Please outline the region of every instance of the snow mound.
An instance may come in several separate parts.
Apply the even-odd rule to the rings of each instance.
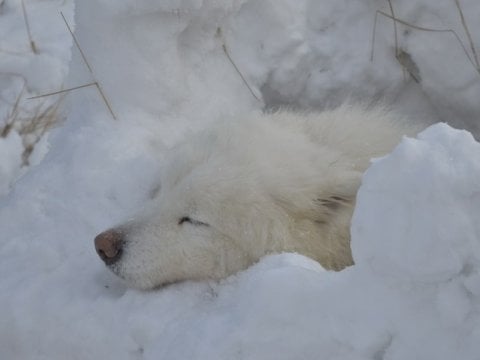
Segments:
[[[5,358],[40,359],[64,359],[74,354],[79,359],[113,358],[118,359],[316,359],[320,357],[332,359],[426,358],[445,359],[475,359],[480,349],[480,283],[478,233],[476,225],[480,202],[475,196],[480,163],[476,160],[480,147],[468,133],[451,129],[445,125],[436,125],[421,133],[417,139],[405,139],[390,155],[376,161],[365,175],[352,225],[355,265],[339,273],[326,271],[314,261],[296,254],[270,255],[252,267],[221,282],[183,283],[148,292],[128,289],[104,268],[96,257],[91,242],[96,229],[122,214],[121,209],[106,211],[113,203],[122,208],[138,206],[144,199],[124,192],[140,178],[154,178],[154,162],[138,157],[145,149],[129,142],[129,135],[148,136],[133,125],[121,127],[113,134],[107,126],[76,126],[72,123],[60,132],[69,136],[54,136],[55,145],[43,165],[22,179],[0,209],[0,225],[9,238],[2,238],[0,271],[7,276],[0,278],[0,347]],[[79,221],[84,207],[91,208],[91,219]],[[99,176],[106,163],[114,174],[110,177]],[[78,208],[61,205],[59,199],[68,197]],[[133,166],[137,168],[128,176],[117,176]],[[85,187],[91,177],[98,179],[95,186]],[[143,179],[144,193],[152,184]],[[32,188],[32,180],[46,185]],[[98,145],[84,146],[86,138]],[[70,154],[54,150],[69,148]]]
[[[364,184],[358,194],[358,202],[353,219],[352,236],[352,247],[356,263],[371,266],[374,271],[420,282],[446,281],[479,269],[480,261],[480,224],[477,220],[480,216],[480,184],[477,180],[480,176],[480,146],[467,131],[453,130],[443,123],[423,131],[416,139],[405,139],[387,158],[376,161],[364,176]]]

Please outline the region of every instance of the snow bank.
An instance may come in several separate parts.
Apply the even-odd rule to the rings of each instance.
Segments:
[[[480,216],[480,185],[477,179],[480,174],[480,144],[474,141],[470,133],[463,131],[453,131],[445,125],[437,125],[420,134],[417,139],[407,139],[386,159],[374,164],[364,176],[364,184],[358,195],[358,204],[355,210],[352,231],[352,247],[357,264],[370,266],[377,272],[393,276],[399,280],[412,280],[422,283],[450,281],[460,276],[477,272],[480,264],[480,225],[476,219]],[[382,225],[378,226],[380,220]]]
[[[375,162],[364,177],[352,226],[354,256],[357,264],[339,273],[325,271],[316,262],[295,254],[271,255],[251,268],[220,283],[184,283],[149,292],[130,290],[106,271],[96,259],[87,237],[93,235],[92,226],[85,223],[67,206],[57,210],[62,193],[53,198],[38,190],[36,195],[49,198],[29,221],[30,229],[15,234],[5,221],[7,212],[20,219],[13,201],[0,210],[1,227],[13,237],[3,242],[1,272],[8,275],[0,280],[3,295],[0,299],[0,345],[5,358],[40,359],[75,357],[81,359],[113,358],[118,359],[221,359],[230,358],[253,359],[312,359],[320,357],[334,359],[419,358],[452,359],[476,359],[480,346],[480,251],[477,220],[480,209],[478,177],[480,170],[480,145],[466,132],[454,130],[445,125],[437,125],[426,130],[415,139],[406,139],[388,156]],[[57,158],[43,168],[54,172],[61,160]],[[80,204],[85,194],[72,194],[70,200]],[[103,217],[91,202],[93,217]],[[34,232],[35,228],[51,229],[47,234]],[[109,143],[101,150],[108,152],[113,143]],[[85,176],[98,175],[97,169]]]
[[[400,0],[393,3],[395,16],[405,22],[421,27],[454,31],[439,32],[423,31],[398,23],[396,42],[392,19],[377,15],[374,43],[372,37],[377,9],[389,15],[390,9],[386,1],[366,0],[357,2],[292,0],[169,1],[158,4],[152,1],[104,1],[83,1],[76,13],[79,40],[92,65],[96,77],[103,86],[119,117],[126,118],[123,108],[139,108],[155,117],[161,117],[163,123],[204,123],[213,116],[264,107],[273,108],[286,105],[296,108],[322,109],[338,105],[348,98],[370,102],[381,100],[414,117],[432,122],[443,121],[469,130],[477,134],[479,113],[477,103],[480,93],[480,75],[456,6],[449,0]],[[472,35],[480,32],[480,24],[475,20],[480,14],[480,8],[475,0],[461,1],[466,23]],[[260,100],[254,98],[224,52],[223,45],[246,81]],[[83,74],[80,66],[74,66],[73,74]],[[396,60],[395,43],[403,61]],[[416,73],[418,84],[409,74]]]

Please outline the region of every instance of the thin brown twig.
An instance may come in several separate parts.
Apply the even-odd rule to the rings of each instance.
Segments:
[[[28,98],[26,100],[30,100],[42,98],[51,96],[61,94],[80,89],[88,87],[95,86],[97,90],[100,94],[104,102],[113,118],[116,120],[116,117],[112,109],[109,104],[108,100],[105,98],[104,93],[97,82],[94,82],[90,83],[74,87],[62,90],[36,96]]]
[[[26,87],[26,83],[24,83],[21,90],[18,95],[12,109],[11,116],[14,117],[18,114],[18,112],[20,101],[25,91]]]
[[[438,29],[428,28],[412,24],[398,18],[394,19],[399,23],[417,30],[421,31],[443,33],[451,33],[455,38],[460,45],[465,55],[469,61],[476,70],[480,75],[480,70],[476,66],[471,57],[466,47],[458,35],[454,30],[450,29]],[[377,10],[375,16],[374,29],[372,37],[371,57],[371,61],[373,61],[374,50],[375,34],[377,18],[379,14],[391,19],[394,20],[392,16],[380,10]]]
[[[104,92],[100,86],[98,82],[95,82],[95,85],[102,98],[108,109],[110,113],[114,120],[118,120],[117,119],[109,102],[106,97]]]
[[[62,97],[54,103],[44,108],[45,102],[44,102],[37,107],[34,115],[26,122],[24,122],[18,132],[22,137],[22,140],[24,148],[22,155],[22,166],[29,166],[29,159],[35,148],[35,147],[49,129],[59,122],[59,109],[60,105],[64,98]]]
[[[399,53],[398,46],[398,42],[397,27],[396,18],[394,12],[393,6],[391,0],[387,0],[388,3],[390,8],[391,14],[393,21],[394,32],[395,50],[395,54],[397,57]]]
[[[116,120],[117,118],[102,88],[96,78],[92,68],[85,55],[79,43],[70,26],[63,13],[64,12],[60,12],[62,18],[74,42],[76,47],[79,51],[83,60],[89,71],[92,77],[96,81],[86,84],[82,85],[68,89],[57,91],[47,94],[45,94],[30,98],[30,99],[34,99],[49,96],[55,95],[91,86],[95,86],[97,90],[100,94],[102,98],[112,117]]]
[[[13,103],[6,101],[11,106],[6,115],[6,119],[4,125],[0,127],[0,138],[7,138],[13,129],[21,136],[23,146],[22,159],[22,166],[29,166],[29,159],[34,150],[37,143],[42,139],[46,132],[60,121],[59,113],[59,109],[63,96],[52,103],[47,100],[42,101],[31,107],[26,108],[22,106],[22,102],[24,94],[28,90],[27,81],[23,75],[14,73],[0,73],[2,75],[17,77],[22,80],[22,86],[15,98]]]
[[[91,83],[74,87],[62,90],[49,93],[36,96],[27,98],[27,100],[39,99],[40,98],[47,97],[60,94],[69,92],[75,90],[87,87],[94,86],[98,83],[95,82],[93,82]]]
[[[20,135],[35,134],[40,139],[44,135],[46,131],[54,125],[58,120],[55,115],[58,111],[63,98],[61,98],[54,103],[50,105],[45,107],[46,102],[42,102],[36,109],[34,114],[29,121],[24,123],[22,127],[18,131]]]
[[[255,99],[260,102],[263,103],[262,99],[258,96],[245,78],[233,59],[232,58],[227,47],[225,37],[224,39],[222,28],[217,26],[217,30],[215,36],[219,38],[221,42],[223,51],[228,60],[242,80],[244,84]]]
[[[376,31],[378,15],[378,9],[375,13],[373,26],[372,33],[371,42],[371,46],[370,61],[373,62],[374,54],[374,49],[376,37]]]
[[[38,52],[34,41],[33,40],[30,28],[28,17],[25,5],[24,0],[21,0],[21,3],[24,21],[27,33],[29,40],[30,46],[32,50],[33,53],[37,54]]]
[[[7,137],[14,125],[15,121],[16,121],[18,116],[19,108],[20,101],[23,96],[24,92],[26,88],[26,83],[25,78],[21,77],[22,78],[24,82],[23,83],[22,88],[17,96],[9,114],[7,115],[7,119],[5,123],[3,128],[0,133],[0,137],[4,138]]]
[[[393,6],[391,0],[387,0],[393,20],[394,37],[395,55],[395,56],[398,60],[400,55],[400,50],[398,45],[398,41],[397,24]],[[405,82],[406,78],[406,70],[402,63],[402,72],[404,80]]]
[[[480,72],[480,65],[476,51],[473,41],[473,40],[466,22],[459,0],[455,0],[455,3],[459,12],[459,13],[463,27],[467,36],[476,66],[476,70]]]
[[[257,101],[262,102],[262,101],[255,93],[235,63],[231,57],[228,51],[227,47],[225,43],[222,43],[222,48],[226,56],[236,71],[239,75],[243,82],[249,90],[252,95]]]
[[[92,84],[95,85],[102,98],[110,113],[112,117],[116,120],[117,118],[104,92],[96,78],[92,68],[89,63],[76,37],[68,23],[63,13],[64,12],[60,12],[61,15],[65,24],[73,39],[75,44],[81,55],[83,60],[87,67],[95,82]],[[86,85],[82,87],[90,86],[91,85]]]
[[[93,75],[93,71],[81,47],[80,46],[78,41],[72,30],[67,21],[62,11],[60,13],[67,28],[71,36],[74,41],[76,46],[80,53],[83,59],[83,60],[91,74]]]
[[[17,132],[24,137],[28,134],[34,134],[39,127],[40,119],[45,116],[45,112],[49,107],[43,111],[42,109],[47,101],[45,100],[36,106],[32,115],[26,118],[20,119],[21,125]]]

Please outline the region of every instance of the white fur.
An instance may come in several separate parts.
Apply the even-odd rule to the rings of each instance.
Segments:
[[[171,150],[158,193],[144,211],[116,229],[124,235],[122,258],[109,268],[136,288],[148,288],[186,279],[217,279],[225,277],[247,267],[268,253],[291,251],[298,252],[317,260],[326,268],[339,270],[353,263],[349,245],[349,226],[358,186],[371,158],[386,154],[395,146],[403,134],[412,132],[412,128],[385,110],[345,105],[337,109],[318,114],[302,114],[283,112],[220,121]],[[179,225],[179,220],[185,216],[205,224],[185,222]]]

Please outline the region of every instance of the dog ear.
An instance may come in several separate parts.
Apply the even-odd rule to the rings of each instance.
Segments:
[[[309,188],[298,188],[289,193],[276,194],[275,198],[277,205],[281,206],[287,215],[290,234],[295,241],[293,250],[317,260],[327,269],[340,270],[353,263],[350,247],[350,225],[352,213],[355,205],[357,189],[360,182],[359,176],[356,181],[352,178],[345,181],[330,182],[331,186],[325,183]]]
[[[315,203],[318,207],[319,212],[318,216],[319,218],[316,222],[322,223],[328,221],[328,216],[334,216],[336,212],[343,211],[352,211],[355,203],[355,194],[342,194],[340,195],[329,195],[321,197],[315,200]]]
[[[344,220],[350,217],[355,205],[357,186],[353,186],[349,189],[341,189],[344,191],[313,191],[285,194],[275,196],[276,203],[280,205],[294,220],[307,220],[320,225],[327,225],[333,223],[337,223],[340,219]]]
[[[339,176],[318,176],[313,179],[309,178],[307,182],[283,188],[274,195],[275,200],[280,203],[282,207],[298,216],[323,221],[328,221],[330,217],[339,212],[352,211],[355,204],[356,194],[361,182],[361,173],[357,171],[343,171]]]

